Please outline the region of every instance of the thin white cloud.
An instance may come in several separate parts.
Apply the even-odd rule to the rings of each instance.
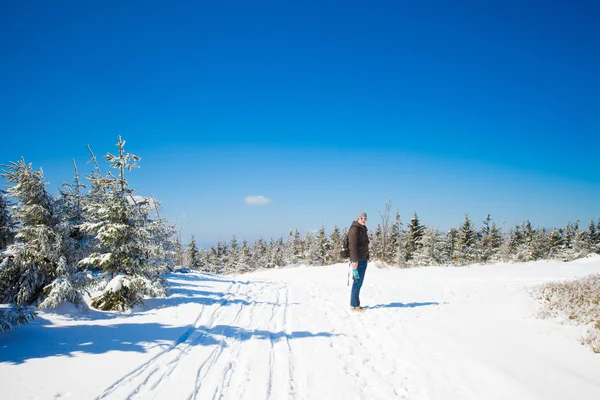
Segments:
[[[271,200],[263,196],[248,196],[244,198],[244,202],[249,205],[267,205],[271,203]]]

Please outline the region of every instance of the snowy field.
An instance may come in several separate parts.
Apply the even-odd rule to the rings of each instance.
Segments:
[[[148,300],[144,309],[127,314],[93,312],[80,314],[64,307],[54,313],[42,312],[32,324],[0,334],[0,398],[5,399],[420,399],[539,399],[600,400],[600,356],[578,342],[585,327],[563,326],[554,321],[535,319],[537,304],[527,293],[527,288],[542,283],[600,273],[600,256],[568,263],[548,262],[508,265],[440,268],[436,267],[405,270],[368,266],[361,302],[369,308],[365,313],[350,312],[346,265],[311,267],[302,266],[226,277],[195,273],[169,275],[172,288],[170,298]]]

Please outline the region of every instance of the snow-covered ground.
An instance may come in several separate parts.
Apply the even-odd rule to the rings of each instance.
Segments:
[[[600,399],[600,356],[578,342],[585,329],[534,318],[537,305],[527,293],[528,286],[600,272],[600,256],[568,263],[552,262],[455,268],[432,267],[406,270],[368,266],[361,302],[369,308],[365,313],[350,312],[346,265],[311,267],[301,266],[226,277],[195,273],[170,275],[172,290],[170,298],[148,300],[144,309],[128,314],[91,312],[80,313],[64,308],[53,313],[42,312],[32,324],[0,334],[0,399],[274,399],[544,399]]]

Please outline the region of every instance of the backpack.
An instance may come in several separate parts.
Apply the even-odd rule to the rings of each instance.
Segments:
[[[347,233],[342,242],[342,246],[339,254],[341,258],[349,258],[350,256],[350,252],[348,240],[348,236]]]
[[[346,234],[342,242],[342,246],[339,254],[341,258],[350,258],[350,252],[348,239],[348,235],[349,231],[354,227],[350,227],[350,228]]]

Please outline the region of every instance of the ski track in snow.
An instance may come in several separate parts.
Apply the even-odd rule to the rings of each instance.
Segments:
[[[280,280],[261,280],[259,272],[246,281],[210,278],[214,297],[212,302],[201,301],[207,292],[196,294],[199,306],[197,317],[172,344],[109,386],[97,399],[185,399],[189,400],[222,399],[346,399],[350,400],[371,399],[527,399],[538,398],[545,392],[537,384],[542,381],[533,369],[544,364],[546,355],[535,350],[525,351],[525,360],[532,361],[531,371],[525,366],[516,374],[502,352],[507,350],[514,353],[526,349],[523,340],[507,332],[507,342],[496,348],[484,341],[486,330],[502,326],[481,327],[477,318],[488,314],[488,309],[480,305],[489,291],[496,291],[494,299],[500,299],[507,315],[515,316],[510,303],[512,298],[522,295],[526,280],[504,278],[488,282],[474,280],[462,282],[423,279],[415,283],[422,287],[405,296],[414,303],[401,304],[403,290],[411,291],[394,281],[387,287],[385,279],[369,287],[369,276],[360,298],[393,300],[388,303],[368,304],[366,313],[353,313],[348,306],[350,287],[343,287],[330,276],[318,281],[305,281],[291,273]],[[457,324],[456,319],[472,308],[473,318]],[[198,281],[188,280],[190,287],[205,286],[202,275],[198,275]],[[567,366],[562,372],[559,365],[553,372],[568,373]],[[419,292],[425,293],[426,298],[417,299]]]
[[[262,389],[266,399],[294,398],[295,387],[292,349],[288,338],[291,316],[289,312],[289,287],[284,284],[265,282],[253,282],[249,284],[230,283],[223,291],[224,295],[211,306],[203,305],[194,323],[169,347],[115,382],[96,399],[173,399],[173,387],[181,394],[187,389],[188,394],[179,398],[194,399],[238,399],[256,392],[244,390],[251,381],[267,383]],[[258,364],[266,366],[264,371],[255,371]],[[255,380],[257,374],[265,375],[267,379]],[[256,363],[255,358],[265,359],[266,363]],[[234,313],[227,308],[238,308]]]

